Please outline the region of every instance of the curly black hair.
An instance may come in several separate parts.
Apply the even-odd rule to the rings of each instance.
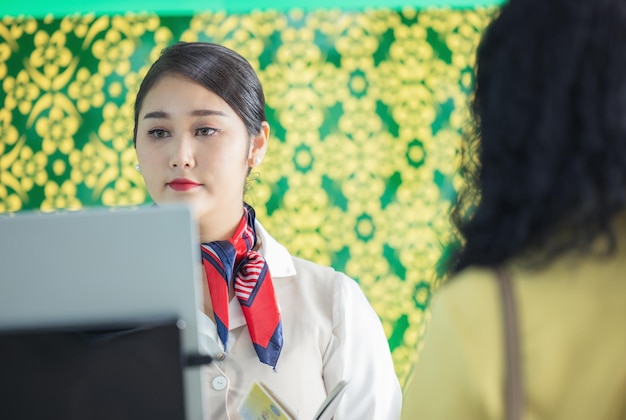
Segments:
[[[448,261],[449,272],[456,272],[470,265],[496,267],[513,257],[525,254],[542,255],[544,262],[567,251],[577,250],[588,253],[591,242],[599,237],[606,237],[609,253],[616,244],[610,220],[626,206],[626,0],[510,0],[501,9],[484,33],[477,51],[475,88],[471,105],[473,116],[473,134],[465,137],[463,172],[469,184],[461,193],[452,215],[463,244]],[[468,203],[477,203],[468,210]]]

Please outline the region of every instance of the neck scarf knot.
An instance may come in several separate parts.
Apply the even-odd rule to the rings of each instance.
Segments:
[[[244,203],[244,214],[233,236],[228,241],[218,241],[201,244],[202,261],[206,274],[218,335],[226,351],[229,331],[229,293],[232,282],[235,291],[235,295],[241,306],[255,350],[260,361],[275,368],[282,348],[283,341],[281,320],[272,280],[267,264],[263,256],[254,250],[257,240],[255,226],[255,213],[252,207]]]

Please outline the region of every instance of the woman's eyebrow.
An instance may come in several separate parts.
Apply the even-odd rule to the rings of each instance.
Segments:
[[[155,112],[150,112],[145,114],[143,118],[144,119],[152,119],[150,118],[159,119],[169,119],[169,114],[165,112],[161,111],[153,111]]]
[[[195,110],[191,112],[190,111],[190,115],[195,116],[205,116],[212,115],[223,116],[227,116],[227,114],[221,111],[208,109],[198,109],[200,110]]]
[[[193,116],[205,116],[212,115],[223,116],[227,116],[227,114],[221,111],[208,109],[200,109],[189,112],[189,114]],[[170,114],[166,112],[162,111],[155,111],[146,113],[143,119],[170,119]]]

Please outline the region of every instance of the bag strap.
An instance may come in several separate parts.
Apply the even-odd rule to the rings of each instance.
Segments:
[[[513,287],[511,280],[502,268],[498,268],[497,273],[502,303],[505,346],[505,419],[509,420],[521,420],[523,408],[524,400],[521,371],[520,342],[519,336],[516,304]]]

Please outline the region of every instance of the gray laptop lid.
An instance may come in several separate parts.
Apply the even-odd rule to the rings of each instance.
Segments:
[[[182,355],[199,354],[197,316],[202,303],[198,269],[200,258],[196,228],[189,209],[181,204],[160,207],[124,208],[104,208],[47,214],[34,212],[25,212],[12,215],[0,215],[0,331],[55,328],[74,326],[133,324],[171,319],[178,320]],[[202,389],[198,367],[186,367],[183,376],[186,419],[202,419]]]

